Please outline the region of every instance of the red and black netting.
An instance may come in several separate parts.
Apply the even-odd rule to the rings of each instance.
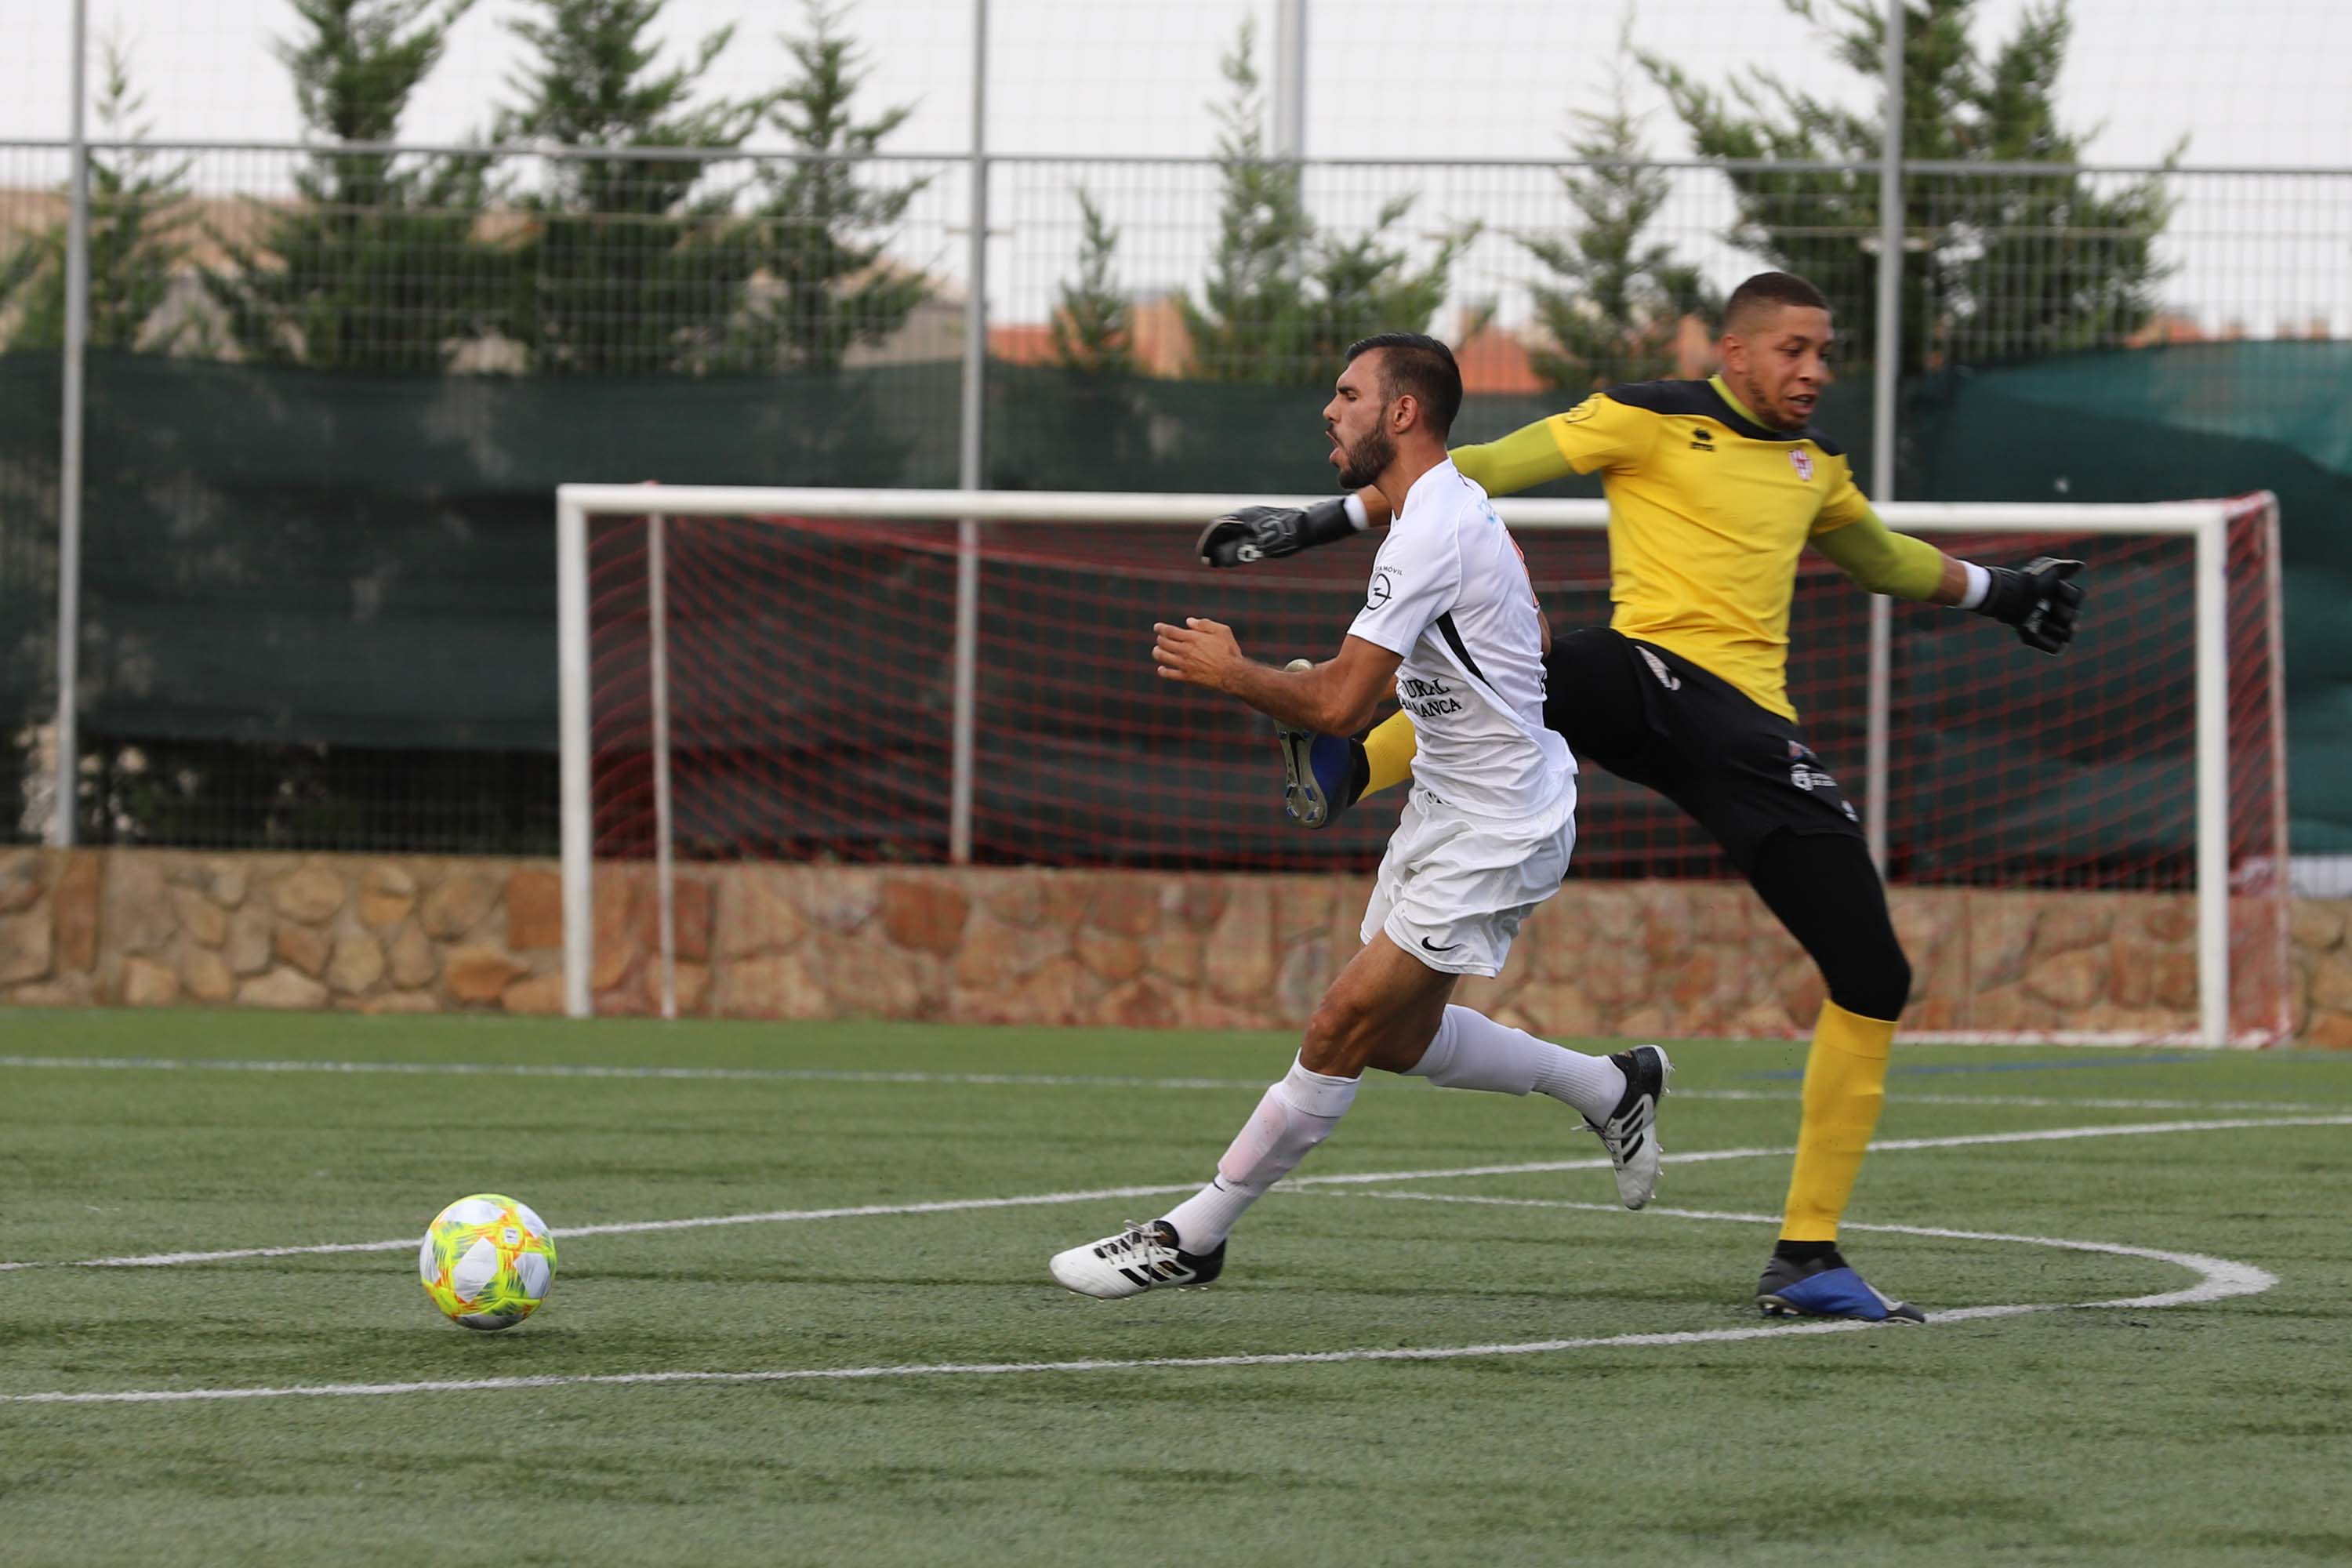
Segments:
[[[994,525],[982,527],[971,849],[981,862],[1238,869],[1366,868],[1374,864],[1395,814],[1379,800],[1316,835],[1287,824],[1268,722],[1228,700],[1159,679],[1150,658],[1153,622],[1202,615],[1227,622],[1255,658],[1328,657],[1358,607],[1370,549],[1358,544],[1213,574],[1194,562],[1191,527]],[[668,520],[665,533],[675,850],[685,858],[940,861],[949,846],[957,569],[956,525],[758,517]],[[1887,798],[1890,872],[1897,882],[2179,890],[2194,886],[2194,544],[2183,536],[2073,536],[2052,532],[1941,540],[1956,554],[1998,563],[2050,552],[2084,557],[2091,593],[2078,645],[2059,659],[2034,653],[1983,618],[1920,605],[1895,606]],[[593,739],[597,853],[649,854],[653,836],[647,527],[644,519],[604,519],[591,531]],[[1868,600],[1823,561],[1807,557],[1792,612],[1790,686],[1808,741],[1859,805],[1864,795]],[[2273,852],[2279,802],[2267,512],[2248,512],[2232,533],[2232,825],[2242,867]],[[1664,802],[1594,770],[1583,777],[1577,874],[1598,877],[1726,875],[1716,847]],[[1522,531],[1532,576],[1557,627],[1606,622],[1606,542],[1596,531]]]

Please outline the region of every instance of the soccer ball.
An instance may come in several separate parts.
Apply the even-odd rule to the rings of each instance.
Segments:
[[[475,1330],[496,1331],[519,1323],[539,1307],[552,1285],[557,1252],[551,1230],[532,1209],[508,1196],[478,1194],[456,1201],[436,1216],[424,1237],[418,1260],[422,1286],[436,1308],[454,1321]]]

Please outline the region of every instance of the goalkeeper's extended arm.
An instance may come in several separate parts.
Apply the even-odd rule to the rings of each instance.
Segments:
[[[1363,529],[1389,521],[1388,505],[1374,488],[1299,508],[1247,507],[1212,521],[1199,537],[1196,549],[1204,564],[1213,567],[1242,565],[1346,540]],[[1458,447],[1447,454],[1461,472],[1492,495],[1513,493],[1573,472],[1547,421],[1539,421],[1491,442]]]
[[[1972,610],[2015,627],[2025,645],[2053,656],[2072,642],[2084,590],[2071,579],[2084,568],[2081,562],[2040,556],[2021,569],[1980,566],[1949,556],[1922,540],[1893,532],[1873,513],[1866,512],[1857,521],[1815,537],[1814,545],[1867,591],[1917,601],[1938,603]]]
[[[1370,516],[1359,494],[1321,500],[1303,509],[1259,506],[1243,508],[1213,521],[1200,535],[1195,547],[1204,565],[1228,567],[1292,554],[1305,549],[1345,540],[1369,524]],[[1385,504],[1381,502],[1381,521],[1385,521]],[[1378,491],[1366,491],[1376,499]]]

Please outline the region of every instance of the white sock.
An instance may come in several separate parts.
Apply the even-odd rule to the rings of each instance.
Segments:
[[[1447,1005],[1440,1027],[1421,1059],[1409,1072],[1442,1087],[1521,1095],[1537,1090],[1567,1103],[1592,1120],[1602,1121],[1614,1110],[1626,1087],[1622,1071],[1605,1056],[1589,1056],[1558,1047],[1460,1005]]]
[[[1328,1137],[1356,1096],[1361,1079],[1329,1077],[1313,1072],[1296,1061],[1286,1077],[1267,1089],[1254,1114],[1219,1163],[1218,1173],[1209,1185],[1161,1216],[1175,1229],[1181,1249],[1193,1255],[1205,1255],[1222,1244],[1244,1212]]]

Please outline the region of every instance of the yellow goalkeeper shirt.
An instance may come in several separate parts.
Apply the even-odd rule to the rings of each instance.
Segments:
[[[1778,432],[1754,420],[1717,377],[1706,381],[1661,381],[1616,386],[1501,441],[1458,448],[1451,454],[1459,469],[1491,493],[1508,493],[1570,472],[1601,473],[1608,503],[1613,629],[1691,658],[1769,710],[1793,720],[1785,677],[1788,625],[1798,556],[1810,539],[1872,516],[1845,456],[1814,431]],[[1546,453],[1532,438],[1535,430],[1548,434],[1554,450]]]

